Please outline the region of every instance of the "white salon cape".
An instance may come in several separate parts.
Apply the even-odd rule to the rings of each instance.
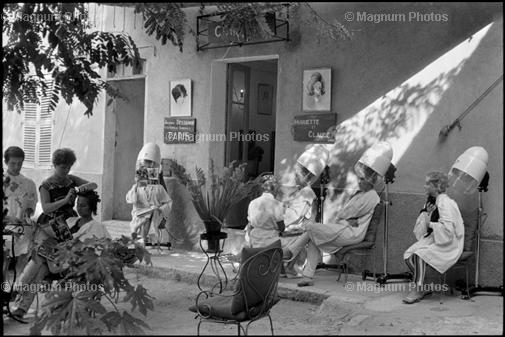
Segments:
[[[73,238],[82,241],[89,238],[111,238],[111,236],[106,227],[106,226],[101,223],[94,220],[91,220],[80,227],[78,231],[73,234]],[[75,226],[80,217],[69,217],[66,221],[70,229]]]
[[[363,241],[376,206],[381,201],[375,189],[372,189],[366,192],[359,192],[353,196],[345,203],[334,222],[326,223],[307,223],[307,232],[310,238],[317,247],[324,252],[333,253],[345,246],[355,244]],[[357,227],[351,226],[347,220],[352,218],[357,219]]]
[[[126,195],[126,202],[132,204],[133,204],[132,215],[132,219],[130,223],[130,228],[132,233],[137,231],[140,226],[152,216],[151,221],[151,225],[149,230],[149,234],[157,233],[156,232],[163,218],[168,218],[170,214],[172,204],[172,200],[162,185],[158,184],[152,184],[137,187],[135,183]]]
[[[287,203],[286,204],[286,208],[283,219],[286,227],[285,232],[305,230],[305,224],[307,220],[311,219],[312,213],[313,204],[316,198],[316,196],[314,192],[310,186],[305,186],[305,187],[294,193],[295,194],[283,202]]]
[[[283,203],[275,199],[271,193],[264,192],[261,196],[251,201],[248,208],[248,224],[246,230],[246,242],[249,246],[254,248],[267,246],[279,239],[279,229],[277,223],[278,222],[283,220],[284,212],[284,208]]]
[[[408,248],[404,254],[404,259],[409,258],[412,254],[416,254],[428,264],[440,273],[444,273],[446,271],[457,262],[463,251],[464,245],[464,224],[457,203],[444,193],[437,196],[436,203],[440,217],[438,222],[431,222],[425,218],[430,216],[427,212],[421,213],[418,217],[413,231],[418,241]],[[433,231],[429,236],[424,237],[427,232],[428,226],[428,222]]]

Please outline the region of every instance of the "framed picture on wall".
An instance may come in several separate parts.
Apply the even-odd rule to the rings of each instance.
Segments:
[[[259,85],[258,83],[257,110],[258,114],[265,115],[272,115],[273,93],[273,86],[269,84],[264,84],[260,83]]]
[[[303,111],[331,111],[331,68],[316,68],[314,69],[308,69],[303,71],[303,96],[302,103]]]
[[[170,81],[170,117],[187,116],[192,116],[192,96],[191,79],[183,79],[181,80],[176,80]]]

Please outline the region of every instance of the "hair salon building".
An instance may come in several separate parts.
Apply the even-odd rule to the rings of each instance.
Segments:
[[[153,141],[160,146],[162,158],[175,159],[193,173],[195,165],[207,172],[211,158],[218,168],[233,160],[247,161],[251,177],[270,170],[287,181],[298,156],[313,143],[335,143],[330,158],[330,187],[324,209],[325,219],[330,219],[348,191],[355,188],[354,164],[368,147],[379,141],[388,141],[393,147],[393,162],[397,169],[394,183],[389,184],[389,272],[404,272],[403,251],[416,240],[411,230],[424,201],[423,186],[426,173],[435,170],[448,172],[457,157],[471,146],[483,146],[489,154],[490,189],[482,195],[487,218],[483,226],[481,245],[481,284],[503,284],[503,80],[503,21],[501,4],[471,3],[428,4],[310,3],[317,12],[330,21],[337,18],[352,34],[352,40],[335,40],[317,35],[317,27],[306,22],[311,16],[306,7],[300,6],[298,22],[288,26],[278,22],[280,41],[238,46],[221,46],[223,39],[235,33],[223,30],[218,21],[200,17],[198,6],[185,8],[188,21],[195,31],[206,26],[206,37],[186,34],[183,53],[169,43],[165,45],[145,33],[139,14],[135,15],[132,7],[89,5],[93,29],[130,34],[138,46],[143,61],[141,70],[125,68],[115,74],[104,74],[128,97],[128,101],[102,96],[90,119],[83,115],[85,108],[76,102],[70,107],[61,103],[51,118],[51,150],[67,146],[75,150],[78,158],[73,173],[98,183],[102,200],[101,219],[128,219],[131,206],[125,203],[125,193],[133,185],[134,163],[142,144]],[[172,227],[185,227],[192,236],[204,229],[183,188],[168,179],[175,200]],[[27,123],[25,116],[3,112],[3,145],[23,145],[23,130]],[[27,162],[22,172],[39,183],[50,174],[50,163],[35,162]],[[477,192],[465,199],[462,211],[477,210]],[[382,223],[377,240],[377,267],[382,265]],[[459,122],[459,126],[440,136],[442,128]],[[478,100],[498,79],[497,83],[482,99]]]

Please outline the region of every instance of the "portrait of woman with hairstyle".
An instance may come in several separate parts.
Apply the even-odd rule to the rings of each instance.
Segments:
[[[191,79],[186,79],[184,80],[170,81],[170,116],[176,117],[179,116],[191,116],[191,96],[192,98],[191,89]]]
[[[187,96],[187,92],[185,87],[181,84],[178,84],[173,88],[171,93],[174,100],[177,104],[183,104],[186,96]]]
[[[303,111],[329,111],[331,106],[331,69],[317,69],[304,71],[303,78]]]

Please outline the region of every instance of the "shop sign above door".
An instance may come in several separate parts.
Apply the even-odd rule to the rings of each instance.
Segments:
[[[292,131],[295,141],[318,143],[335,143],[335,137],[337,117],[337,113],[318,113],[320,114],[315,114],[295,116],[292,127]]]
[[[229,28],[223,25],[222,15],[226,13],[220,13],[197,16],[197,51],[208,49],[255,44],[283,41],[289,41],[289,21],[277,18],[277,13],[273,12],[265,14],[265,19],[269,27],[273,34],[270,38],[264,38],[259,34],[251,35],[246,32],[245,26],[234,28]]]
[[[186,117],[167,117],[164,121],[164,143],[167,144],[191,143],[195,143],[196,124],[196,118]]]

